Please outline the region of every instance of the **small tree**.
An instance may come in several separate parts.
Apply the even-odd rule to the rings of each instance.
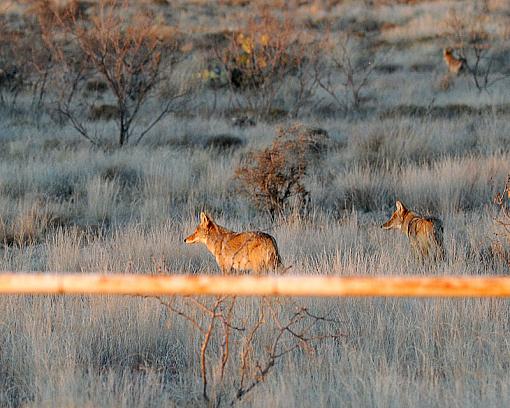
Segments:
[[[51,49],[56,66],[53,78],[63,86],[57,86],[56,103],[57,111],[71,122],[78,132],[94,144],[98,143],[97,139],[89,133],[84,120],[95,101],[83,97],[83,91],[90,79],[99,77],[106,84],[114,99],[117,107],[115,121],[119,130],[118,145],[122,146],[132,141],[136,144],[167,114],[173,110],[176,100],[186,94],[186,90],[174,88],[165,94],[165,101],[157,113],[148,121],[140,126],[139,119],[141,109],[150,97],[155,96],[159,85],[168,78],[175,64],[178,49],[176,40],[166,42],[163,46],[152,23],[151,16],[147,14],[138,14],[128,21],[127,2],[116,0],[99,0],[95,10],[95,15],[90,21],[77,17],[75,12],[63,15],[56,11],[51,14],[51,18],[41,14],[40,23],[44,28],[46,45]]]
[[[267,148],[249,153],[235,172],[235,179],[239,192],[248,198],[257,208],[269,212],[272,218],[283,212],[291,199],[297,199],[299,207],[303,210],[309,203],[309,193],[303,184],[304,178],[310,166],[325,150],[328,137],[326,132],[321,129],[308,128],[299,124],[286,128],[281,128],[272,144]]]
[[[241,32],[233,34],[229,45],[225,48],[216,50],[216,55],[222,64],[222,68],[227,74],[227,82],[236,108],[243,110],[247,109],[262,117],[270,117],[273,111],[277,108],[282,96],[282,90],[287,80],[294,79],[298,89],[290,102],[289,114],[295,117],[305,102],[311,98],[317,85],[313,73],[313,66],[317,59],[317,47],[310,41],[306,42],[301,31],[297,29],[291,19],[282,19],[265,11],[259,16],[250,18]]]
[[[384,59],[387,54],[371,50],[366,39],[355,38],[351,35],[346,33],[330,39],[327,54],[322,64],[317,66],[316,73],[316,79],[320,88],[322,88],[333,100],[341,111],[359,110],[365,98],[374,70]]]

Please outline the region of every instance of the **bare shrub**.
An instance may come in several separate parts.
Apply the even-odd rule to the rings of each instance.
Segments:
[[[501,49],[497,44],[497,39],[491,36],[486,27],[490,16],[474,8],[461,15],[457,14],[455,10],[451,10],[446,21],[446,26],[451,47],[456,50],[465,70],[469,75],[478,91],[487,91],[491,86],[500,81],[508,78],[508,74],[502,72],[498,73],[495,69],[505,65],[503,61],[499,61],[502,57]]]
[[[329,39],[325,58],[321,65],[316,65],[316,79],[318,84],[332,99],[341,111],[358,110],[368,99],[368,91],[372,75],[377,67],[384,62],[389,52],[376,50],[371,47],[368,39],[356,37],[349,33],[345,33]]]
[[[166,302],[160,299],[160,302],[172,312],[186,320],[199,335],[198,345],[203,398],[215,406],[226,404],[231,406],[241,401],[254,389],[265,382],[268,376],[277,366],[278,362],[292,353],[300,351],[313,356],[318,345],[345,336],[338,328],[338,322],[327,315],[323,316],[316,315],[306,307],[291,300],[266,298],[252,299],[225,296],[203,301],[192,297],[185,297],[181,301],[173,300]]]
[[[90,91],[90,78],[101,79],[107,86],[116,103],[117,112],[112,112],[119,131],[117,145],[122,146],[132,141],[136,144],[167,114],[175,108],[177,100],[188,91],[174,87],[165,87],[165,98],[158,110],[149,120],[140,120],[142,107],[150,98],[157,97],[158,86],[169,80],[178,57],[178,39],[166,39],[164,45],[159,39],[150,14],[139,13],[129,18],[127,2],[118,0],[100,0],[95,7],[95,17],[89,21],[77,18],[75,14],[69,13],[63,16],[54,9],[51,18],[41,14],[40,22],[45,34],[45,43],[51,51],[53,58],[57,63],[53,76],[56,92],[55,103],[57,112],[71,123],[80,134],[94,144],[98,144],[97,138],[89,132],[83,118],[88,117],[84,113],[94,105],[94,98],[82,98],[84,91]]]
[[[271,146],[261,150],[250,152],[244,159],[242,163],[235,171],[235,179],[240,193],[246,197],[259,209],[268,212],[273,218],[284,211],[292,199],[296,199],[298,207],[303,211],[309,203],[309,192],[304,185],[304,178],[309,168],[325,151],[328,137],[327,132],[321,129],[309,128],[298,124],[285,128],[280,128]]]
[[[289,18],[281,19],[266,11],[259,16],[249,19],[242,32],[233,34],[230,43],[226,48],[216,51],[216,55],[225,70],[235,109],[248,109],[256,112],[259,117],[264,118],[270,115],[273,110],[279,107],[282,90],[287,80],[293,78],[297,84],[297,89],[292,99],[290,108],[288,113],[292,116],[297,115],[302,106],[309,100],[315,90],[316,84],[312,67],[317,60],[316,47],[304,37]]]

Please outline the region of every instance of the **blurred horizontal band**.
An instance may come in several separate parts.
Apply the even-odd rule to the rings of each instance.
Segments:
[[[340,297],[356,297],[360,296],[383,297],[510,297],[510,277],[488,276],[456,276],[444,277],[408,276],[403,277],[385,276],[356,277],[310,276],[257,276],[171,275],[111,274],[64,274],[42,273],[10,273],[0,273],[0,294],[23,294],[44,295],[54,294],[67,295],[128,295],[151,296],[225,295],[248,296]]]

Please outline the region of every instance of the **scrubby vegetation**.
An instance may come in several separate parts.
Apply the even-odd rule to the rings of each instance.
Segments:
[[[317,165],[327,148],[328,137],[327,132],[321,129],[306,128],[300,125],[295,125],[291,127],[279,129],[275,139],[270,146],[260,151],[251,152],[243,159],[244,163],[237,168],[235,174],[239,192],[253,202],[258,209],[268,212],[273,220],[278,215],[282,215],[289,207],[291,202],[294,201],[294,206],[300,212],[308,210],[309,193],[303,184],[303,180],[312,165]]]
[[[316,2],[176,1],[78,1],[30,0],[0,3],[0,269],[22,271],[219,274],[215,262],[204,248],[183,245],[182,238],[195,228],[200,210],[210,212],[219,223],[235,230],[262,229],[275,237],[288,273],[336,275],[507,274],[509,266],[508,178],[510,153],[509,18],[504,1]],[[510,327],[507,300],[322,299],[292,300],[15,297],[0,298],[0,406],[233,406],[508,406],[508,350],[506,338]],[[446,261],[427,265],[415,261],[403,236],[380,230],[398,198],[417,211],[444,220]],[[451,76],[442,58],[445,47],[466,60],[467,70]]]

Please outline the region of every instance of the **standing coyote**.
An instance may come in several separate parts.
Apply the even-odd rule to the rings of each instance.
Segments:
[[[444,259],[443,234],[443,226],[441,220],[436,218],[420,216],[406,208],[401,202],[397,200],[396,205],[397,210],[393,214],[389,220],[380,227],[387,229],[400,229],[409,239],[412,247],[418,257],[423,260],[430,255],[433,259],[438,260]]]
[[[259,231],[241,232],[234,232],[218,225],[213,221],[211,217],[202,212],[200,213],[200,223],[194,232],[183,241],[186,243],[191,244],[199,242],[205,244],[216,259],[217,263],[223,274],[227,274],[233,270],[250,270],[258,274],[272,270],[283,271],[283,268],[275,239],[270,235]]]
[[[461,57],[457,58],[453,56],[453,49],[449,47],[443,50],[443,58],[445,62],[448,67],[449,72],[453,73],[453,74],[457,75],[464,70],[466,61],[465,59]]]

